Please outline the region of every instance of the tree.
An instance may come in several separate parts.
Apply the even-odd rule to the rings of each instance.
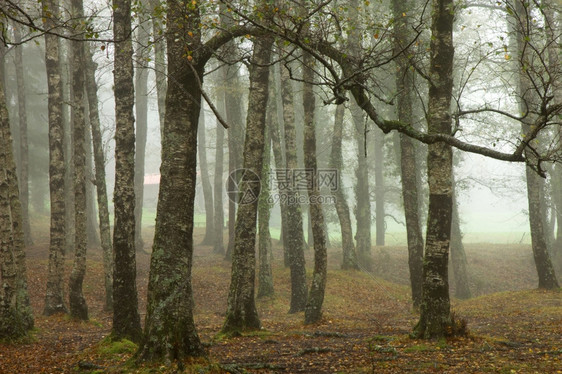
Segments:
[[[453,270],[455,289],[455,297],[462,299],[467,299],[471,297],[471,292],[469,286],[469,281],[467,269],[467,261],[463,243],[462,240],[462,232],[460,226],[460,220],[457,194],[458,188],[453,175],[453,198],[452,215],[451,238],[450,250],[451,254],[451,261]]]
[[[419,307],[422,295],[423,239],[419,214],[419,190],[416,172],[416,156],[414,140],[403,134],[399,134],[400,164],[400,170],[404,210],[406,225],[408,249],[408,259],[412,297],[414,307]],[[396,73],[397,101],[397,115],[399,121],[406,123],[412,123],[412,106],[413,76],[407,56],[402,52],[412,38],[409,26],[409,16],[402,16],[410,11],[407,1],[393,0],[393,16],[396,21],[394,27],[394,43],[397,55],[396,61],[397,67]]]
[[[272,249],[271,236],[269,226],[270,222],[271,208],[270,198],[271,198],[269,182],[271,170],[271,133],[273,130],[276,113],[271,103],[276,100],[275,96],[271,94],[271,87],[269,87],[270,93],[268,99],[268,109],[266,113],[266,127],[264,136],[265,140],[262,170],[260,176],[262,182],[258,202],[258,286],[257,297],[259,298],[273,295],[274,291],[271,260],[272,258]],[[270,82],[272,81],[270,76]]]
[[[147,311],[142,340],[136,355],[140,361],[173,361],[188,356],[201,356],[204,352],[193,319],[193,295],[191,283],[191,271],[193,251],[193,225],[196,176],[197,131],[201,101],[201,88],[204,66],[208,57],[200,56],[201,50],[200,18],[198,6],[170,0],[168,4],[166,38],[168,62],[168,77],[175,77],[168,80],[162,143],[162,160],[155,232],[151,259],[147,300]]]
[[[74,251],[74,259],[73,266],[69,281],[69,297],[70,315],[75,319],[88,320],[88,310],[82,287],[86,269],[86,253],[87,247],[86,224],[86,177],[85,124],[84,92],[85,88],[83,67],[85,63],[83,42],[76,40],[71,41],[72,61],[71,65],[72,75],[72,117],[73,139],[73,167],[75,228]],[[82,0],[71,0],[71,13],[75,20],[82,20],[84,16]]]
[[[145,66],[149,60],[148,56],[149,32],[148,30],[149,24],[143,11],[141,12],[137,29],[137,43],[134,87],[135,93],[135,121],[136,125],[135,142],[135,158],[134,162],[135,174],[134,178],[135,194],[135,247],[136,251],[143,251],[144,247],[142,236],[142,223],[144,191],[144,182],[145,160],[148,120],[147,122],[148,100],[147,84],[148,80],[148,70]],[[147,2],[140,1],[142,5]]]
[[[322,316],[322,309],[327,279],[327,255],[325,226],[324,216],[320,199],[320,193],[318,185],[314,180],[317,176],[318,172],[316,150],[315,118],[314,114],[315,108],[315,99],[313,89],[313,85],[315,72],[313,71],[314,59],[310,54],[305,52],[303,58],[303,79],[304,83],[303,92],[304,122],[304,156],[305,168],[313,172],[312,181],[308,180],[309,212],[311,219],[314,244],[314,269],[312,277],[312,281],[305,310],[305,324],[309,324],[319,322]]]
[[[48,275],[43,314],[48,316],[60,312],[66,313],[63,281],[64,273],[65,245],[65,188],[65,153],[63,148],[64,130],[62,115],[63,109],[62,91],[63,91],[61,76],[59,40],[55,35],[47,33],[45,37],[45,56],[47,76],[48,96],[49,142],[49,171],[50,205],[51,213]],[[45,28],[53,30],[59,16],[58,0],[46,0],[43,9],[43,20]]]
[[[332,139],[331,157],[330,166],[337,171],[337,187],[333,193],[335,200],[335,208],[340,222],[342,241],[342,251],[343,257],[341,265],[342,269],[359,269],[357,262],[357,257],[353,240],[351,220],[349,208],[344,190],[343,181],[340,174],[343,170],[342,145],[345,109],[344,105],[340,104],[336,108],[334,120],[334,127]]]
[[[354,135],[357,148],[357,160],[355,194],[356,199],[355,213],[357,229],[356,230],[356,249],[361,265],[370,268],[370,257],[372,241],[371,240],[371,206],[369,188],[369,174],[367,154],[368,133],[367,126],[367,120],[355,98],[354,98],[350,107],[355,131]],[[350,29],[347,44],[349,50],[355,58],[360,58],[362,32],[360,26],[356,27],[349,25]],[[359,5],[358,0],[352,0],[350,3],[350,20],[359,26]]]
[[[22,215],[14,157],[9,117],[4,90],[5,79],[4,62],[4,47],[3,44],[0,48],[0,277],[2,288],[0,292],[0,335],[11,339],[25,336],[29,330],[33,328],[34,322],[27,291],[27,281],[24,246],[24,235],[22,227]]]
[[[292,182],[281,192],[285,194],[286,206],[287,230],[284,242],[289,250],[288,252],[291,281],[291,300],[289,313],[295,313],[305,310],[308,294],[306,280],[306,276],[304,252],[304,244],[303,221],[301,207],[297,202],[298,192]],[[285,137],[286,178],[291,178],[296,169],[298,169],[295,121],[295,111],[290,76],[290,71],[285,63],[281,68],[281,93],[282,99],[284,131]]]
[[[19,131],[19,175],[18,179],[20,183],[20,199],[22,207],[23,221],[23,227],[26,245],[32,244],[32,240],[29,216],[29,156],[28,133],[27,109],[25,91],[25,82],[23,68],[23,47],[19,44],[15,49],[15,60],[17,87],[18,103]],[[21,25],[14,23],[14,42],[17,44],[21,43]]]
[[[213,244],[215,232],[214,225],[214,215],[213,192],[210,181],[206,150],[207,147],[206,138],[205,118],[204,111],[201,111],[199,122],[200,131],[198,133],[198,149],[199,161],[205,208],[206,223],[205,228],[205,235],[201,244],[206,245]]]
[[[244,151],[244,173],[239,184],[239,190],[241,194],[237,211],[235,238],[232,262],[232,274],[225,322],[221,331],[228,333],[234,333],[245,330],[259,329],[261,325],[257,312],[254,295],[255,269],[255,249],[258,203],[257,197],[260,192],[260,183],[259,179],[263,166],[263,157],[265,146],[265,120],[266,114],[263,108],[267,107],[269,68],[273,39],[268,37],[255,39],[250,74],[250,87]]]
[[[420,319],[414,330],[414,336],[421,338],[435,338],[442,337],[450,333],[451,324],[448,282],[448,257],[451,229],[452,197],[452,148],[448,143],[429,144],[427,161],[428,169],[429,197],[428,219],[423,270],[422,301],[420,305]],[[429,70],[429,76],[433,78],[429,82],[428,134],[450,134],[452,129],[450,104],[451,104],[453,82],[452,75],[454,49],[453,44],[453,29],[454,9],[452,0],[433,0],[431,31],[431,56]]]
[[[219,254],[224,254],[224,242],[223,238],[224,224],[224,215],[223,200],[224,186],[223,182],[224,154],[224,143],[225,131],[223,127],[217,124],[216,131],[215,169],[214,176],[214,235],[213,252]],[[220,99],[223,106],[222,114],[225,112],[224,97],[224,92]],[[222,70],[224,77],[226,72],[224,68]]]
[[[141,339],[141,329],[136,286],[135,215],[135,191],[134,187],[135,157],[135,140],[133,107],[134,103],[133,51],[131,35],[131,0],[114,0],[114,36],[116,40],[115,47],[114,75],[115,115],[116,121],[115,144],[115,177],[114,200],[115,219],[113,236],[114,256],[113,296],[115,303],[119,303],[119,307],[113,309],[113,320],[112,335],[117,339],[125,338],[137,342]]]
[[[105,167],[105,151],[104,153],[100,122],[98,104],[97,86],[95,75],[97,65],[93,59],[93,54],[90,48],[86,48],[86,90],[88,101],[90,129],[92,138],[94,156],[95,172],[95,183],[97,195],[100,235],[100,242],[103,255],[105,298],[105,310],[113,311],[113,249],[111,237],[110,218],[109,214]]]
[[[530,29],[532,5],[528,1],[520,0],[515,0],[514,8],[510,8],[514,17],[513,31],[517,49],[518,61],[518,91],[520,111],[526,118],[521,121],[523,135],[532,131],[538,116],[543,115],[544,109],[537,109],[544,103],[547,87],[543,92],[537,80],[540,76],[534,65],[536,47],[532,43],[533,34]],[[559,287],[547,247],[545,231],[546,225],[541,204],[541,194],[544,194],[544,182],[528,164],[525,169],[529,210],[529,217],[533,254],[539,280],[539,288],[551,289]],[[540,145],[537,139],[530,139],[528,145],[525,149],[525,158],[534,159],[536,150]]]

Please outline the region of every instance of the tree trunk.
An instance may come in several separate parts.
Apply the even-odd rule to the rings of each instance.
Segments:
[[[18,179],[20,183],[20,199],[22,208],[23,228],[25,239],[25,244],[30,246],[33,242],[31,232],[29,217],[29,162],[27,109],[25,91],[25,84],[23,66],[23,48],[20,44],[15,46],[15,65],[17,86],[19,127],[19,174]],[[14,24],[14,42],[17,44],[21,43],[21,27],[16,21]]]
[[[133,107],[134,103],[133,52],[131,33],[131,0],[114,0],[113,4],[114,12],[114,36],[119,42],[115,43],[114,79],[115,113],[116,122],[115,141],[115,172],[114,205],[115,216],[113,237],[114,255],[113,298],[120,307],[114,308],[113,319],[112,336],[116,339],[126,338],[135,342],[139,342],[141,335],[141,330],[136,283],[135,218],[135,190],[134,185],[135,163],[135,136]]]
[[[399,144],[397,144],[399,151],[399,157],[403,204],[406,224],[408,249],[408,259],[412,297],[414,307],[419,308],[422,297],[422,284],[423,252],[424,248],[419,207],[420,194],[417,175],[415,142],[406,135],[399,134]],[[398,94],[397,101],[397,108],[398,120],[404,123],[412,123],[413,111],[412,104],[413,78],[407,57],[402,54],[397,57],[396,85]],[[409,30],[409,17],[404,17],[403,14],[408,14],[410,8],[408,1],[393,0],[393,13],[396,21],[394,30],[395,36],[395,51],[402,51],[411,38]]]
[[[334,127],[332,140],[331,157],[330,166],[335,169],[337,180],[335,188],[332,193],[335,200],[335,206],[338,217],[340,223],[342,240],[342,250],[343,258],[341,266],[342,269],[358,269],[357,256],[353,240],[352,227],[350,216],[350,212],[343,186],[343,182],[341,175],[343,168],[342,146],[344,118],[345,109],[344,105],[338,105],[336,109],[334,121]]]
[[[366,124],[362,112],[354,101],[351,105],[351,109],[355,131],[355,139],[357,147],[357,154],[358,160],[356,172],[356,183],[355,187],[356,201],[355,213],[357,225],[356,236],[356,248],[360,264],[369,270],[371,266],[371,261],[370,257],[371,249],[371,207],[369,189],[368,161],[366,153],[367,133],[365,128]]]
[[[254,43],[254,49],[250,71],[250,87],[244,151],[244,173],[240,182],[240,198],[237,212],[234,249],[233,253],[232,274],[225,322],[223,326],[223,332],[234,333],[245,330],[259,329],[261,325],[257,312],[254,295],[256,226],[257,220],[258,201],[257,197],[260,192],[260,185],[259,176],[262,172],[265,143],[265,108],[267,108],[269,67],[273,39],[269,38],[257,38]]]
[[[355,201],[356,205],[354,210],[357,228],[355,237],[357,254],[360,265],[370,270],[371,266],[371,206],[369,188],[369,179],[367,153],[367,124],[363,113],[354,98],[350,104],[350,109],[354,126],[354,136],[357,148],[357,155],[356,184],[354,189],[356,197]],[[359,58],[361,50],[360,42],[361,38],[361,30],[353,28],[350,32],[347,43],[352,55]],[[359,6],[358,0],[350,0],[350,18],[353,22],[357,22],[359,18],[358,10]]]
[[[222,255],[224,254],[224,242],[223,238],[224,226],[224,216],[223,199],[224,189],[225,189],[223,176],[224,162],[224,144],[225,130],[217,121],[216,128],[216,140],[215,161],[214,184],[214,229],[213,252]],[[226,110],[225,99],[225,94],[223,91],[223,96],[218,100],[222,107],[221,113],[224,114]],[[225,78],[227,73],[226,68],[221,68],[221,75],[223,79]]]
[[[281,128],[280,124],[283,119],[283,108],[281,96],[276,94],[280,89],[280,65],[276,64],[272,67],[273,78],[271,81],[271,88],[273,91],[269,96],[276,98],[269,103],[271,110],[271,120],[270,131],[276,171],[286,170],[285,147],[282,141],[283,137],[280,133]],[[290,267],[288,242],[285,237],[288,230],[287,205],[279,201],[281,216],[281,225],[280,242],[283,246],[283,251],[284,267]],[[283,179],[278,180],[278,191],[283,190]]]
[[[135,141],[134,179],[135,193],[135,247],[136,251],[144,251],[144,244],[142,236],[142,223],[144,196],[145,152],[146,154],[147,132],[148,90],[147,92],[148,68],[144,66],[148,63],[149,32],[147,29],[149,25],[145,15],[144,17],[141,13],[137,30],[137,41],[138,39],[136,54],[135,79],[134,87],[135,91],[135,122],[136,126]]]
[[[72,78],[71,74],[72,62],[71,42],[59,38],[59,44],[61,48],[60,58],[61,74],[61,78],[63,87],[62,96],[63,103],[70,103],[63,107],[62,117],[64,129],[63,133],[64,135],[63,145],[64,149],[65,171],[65,182],[64,186],[65,206],[65,237],[66,253],[73,253],[75,246],[75,199],[73,175],[74,175],[74,169],[73,140],[74,136],[72,106]]]
[[[448,254],[451,230],[452,196],[452,147],[444,143],[435,143],[428,146],[428,167],[429,201],[426,247],[423,266],[423,278],[421,312],[420,319],[414,330],[414,336],[427,339],[443,337],[451,332],[450,302],[448,282]],[[433,78],[429,85],[428,122],[428,132],[451,134],[451,124],[450,105],[452,94],[452,74],[454,50],[452,33],[454,16],[452,0],[433,0],[430,50],[431,54],[429,76]]]
[[[281,66],[281,91],[283,106],[283,113],[286,155],[286,167],[284,171],[286,175],[277,175],[277,177],[285,180],[283,181],[286,185],[284,189],[279,191],[285,201],[287,214],[287,231],[285,236],[287,248],[289,249],[289,259],[291,278],[291,300],[289,313],[295,313],[305,310],[307,299],[306,268],[305,270],[303,221],[301,207],[298,201],[298,195],[294,183],[289,183],[291,176],[298,169],[295,121],[295,112],[293,100],[293,94],[290,77],[290,73],[286,66]]]
[[[164,126],[165,120],[165,108],[167,85],[167,72],[165,59],[166,47],[165,42],[162,37],[164,34],[164,29],[162,25],[163,20],[153,16],[152,21],[152,31],[154,42],[154,65],[156,85],[157,100],[161,139],[163,139]],[[155,11],[155,10],[161,6],[160,0],[149,0],[152,15]]]
[[[199,161],[201,177],[201,181],[203,189],[204,201],[205,205],[206,225],[205,236],[201,244],[204,245],[213,245],[215,232],[214,225],[214,215],[213,194],[213,190],[211,186],[207,161],[206,150],[207,145],[206,140],[205,116],[203,110],[201,110],[199,121],[198,143],[199,141],[198,149]]]
[[[258,203],[258,234],[259,240],[258,244],[259,252],[258,261],[259,265],[258,278],[258,286],[257,297],[259,298],[273,295],[274,291],[273,283],[271,257],[272,249],[271,236],[269,228],[271,209],[269,184],[271,168],[270,166],[271,158],[271,138],[272,126],[271,117],[277,115],[270,104],[272,101],[276,100],[275,96],[269,96],[268,109],[266,115],[267,128],[265,130],[265,140],[263,160],[263,164],[261,174],[261,188]]]
[[[547,245],[545,225],[543,211],[541,202],[542,182],[540,177],[530,166],[526,166],[526,174],[530,229],[533,254],[539,280],[538,288],[553,289],[559,287],[548,250]],[[530,63],[529,48],[528,44],[531,37],[529,27],[531,21],[529,17],[531,5],[523,0],[516,0],[514,18],[515,26],[511,26],[514,32],[518,57],[516,68],[519,73],[518,87],[519,95],[519,105],[521,113],[526,114],[526,118],[522,122],[522,131],[524,135],[530,131],[530,127],[536,117],[537,107],[537,93],[534,89],[534,84],[531,80],[529,69],[519,65]],[[528,146],[525,150],[525,158],[533,161],[534,153]],[[529,145],[534,148],[540,147],[538,139],[533,139]]]
[[[34,323],[27,290],[27,284],[24,235],[22,228],[22,214],[15,163],[14,159],[9,117],[4,90],[4,48],[3,45],[0,49],[0,197],[0,270],[2,285],[0,292],[0,336],[8,338],[18,338],[26,335],[28,330],[32,329]]]
[[[86,252],[87,248],[86,221],[86,162],[85,141],[84,74],[84,43],[80,41],[71,41],[72,59],[72,126],[74,135],[73,144],[74,171],[73,175],[74,187],[74,209],[75,217],[74,262],[69,281],[69,295],[70,315],[75,319],[88,320],[88,310],[83,293],[83,282],[86,270]],[[82,0],[71,0],[71,6],[74,19],[82,19],[84,13]]]
[[[65,183],[64,137],[62,88],[59,45],[58,36],[46,33],[45,38],[45,53],[48,93],[49,148],[49,177],[50,199],[50,236],[48,274],[43,314],[47,316],[60,312],[66,313],[63,278],[64,278],[65,246]],[[43,9],[43,22],[46,29],[51,29],[58,21],[59,8],[57,0],[47,0]]]
[[[243,165],[242,155],[243,151],[242,147],[244,136],[244,124],[242,108],[242,96],[240,91],[241,85],[238,71],[238,67],[235,65],[227,67],[227,75],[226,86],[230,88],[226,92],[225,102],[226,108],[226,119],[231,127],[228,132],[229,166],[229,174]],[[229,235],[227,250],[225,256],[227,260],[231,259],[232,253],[234,246],[235,232],[236,210],[237,206],[234,201],[229,201],[228,231]],[[228,190],[231,191],[236,187],[232,184],[233,180],[229,178],[229,183]]]
[[[201,105],[201,87],[205,60],[200,61],[198,54],[201,50],[200,19],[197,6],[188,6],[176,1],[168,1],[167,22],[168,27],[166,33],[168,61],[168,76],[175,78],[168,80],[165,121],[162,142],[162,153],[161,176],[158,199],[155,233],[151,258],[145,325],[142,341],[136,356],[139,361],[165,361],[180,360],[185,357],[204,355],[204,350],[196,330],[193,318],[193,296],[191,280],[193,249],[193,225],[196,178],[197,130]],[[188,60],[185,55],[186,50],[194,52]]]
[[[88,127],[85,131],[86,172],[85,176],[86,186],[86,200],[87,204],[86,211],[87,239],[87,245],[90,247],[96,247],[100,245],[99,227],[97,217],[97,212],[94,181],[95,175],[93,157],[93,143],[91,133]],[[87,106],[85,104],[85,117],[91,118],[89,111],[89,101]],[[85,52],[85,62],[87,67],[88,62],[87,57],[87,52]],[[87,75],[87,68],[85,68],[83,73]],[[87,85],[87,77],[85,76],[85,85]],[[85,51],[89,48],[86,44],[85,46]]]
[[[109,311],[113,311],[113,250],[111,238],[110,218],[109,214],[105,167],[105,156],[101,131],[98,105],[97,84],[95,78],[95,73],[98,65],[93,61],[93,55],[90,48],[86,48],[86,90],[88,101],[90,120],[90,127],[92,138],[95,168],[95,183],[97,195],[100,233],[100,239],[103,256],[105,299],[105,310]]]
[[[304,52],[303,61],[303,79],[304,83],[303,92],[304,122],[304,160],[305,168],[313,171],[313,183],[308,185],[309,209],[310,222],[312,226],[314,253],[314,269],[312,277],[312,281],[305,311],[305,324],[310,324],[319,322],[322,316],[322,310],[327,278],[327,261],[326,234],[324,230],[324,216],[320,199],[320,193],[318,185],[314,179],[318,178],[318,172],[316,150],[316,141],[314,116],[315,106],[315,99],[313,90],[314,74],[312,68],[314,65],[314,58],[308,53]]]
[[[375,200],[375,223],[376,235],[375,244],[378,246],[385,246],[385,233],[386,229],[385,220],[385,195],[384,172],[384,138],[385,134],[377,127],[373,130],[374,134],[374,156],[375,160],[374,165],[375,186],[374,190]]]
[[[471,296],[471,292],[469,286],[469,281],[467,267],[467,261],[463,243],[462,240],[462,234],[460,226],[460,220],[458,208],[457,190],[453,177],[453,197],[452,216],[451,239],[450,248],[451,256],[451,260],[453,268],[453,273],[455,285],[455,297],[462,299],[469,299]]]

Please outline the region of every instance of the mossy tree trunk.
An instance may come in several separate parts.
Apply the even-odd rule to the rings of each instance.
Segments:
[[[422,298],[422,284],[423,254],[424,247],[419,208],[420,192],[417,175],[416,152],[414,140],[403,134],[399,134],[399,157],[403,204],[406,224],[408,251],[408,260],[413,307],[418,308]],[[398,120],[404,123],[411,123],[413,115],[412,98],[411,94],[413,90],[413,77],[407,55],[401,54],[397,56],[396,84],[398,93],[397,102],[397,108]],[[409,24],[409,1],[393,0],[393,14],[396,21],[394,27],[394,47],[397,53],[403,51],[412,37]]]
[[[64,158],[65,154],[63,144],[64,140],[63,109],[63,90],[61,77],[60,56],[60,46],[58,38],[54,35],[46,33],[45,38],[45,55],[48,93],[49,151],[49,172],[50,206],[51,213],[50,222],[50,234],[49,257],[47,283],[43,313],[48,316],[60,312],[66,313],[63,278],[64,276],[65,246],[65,221],[66,217],[65,208],[65,163]],[[43,20],[45,28],[52,29],[58,21],[59,7],[57,0],[47,0],[43,9]]]
[[[131,30],[131,0],[114,0],[113,4],[114,12],[114,36],[119,42],[115,43],[114,80],[116,128],[115,135],[115,182],[114,195],[115,217],[113,237],[114,255],[113,298],[115,303],[120,306],[113,309],[113,317],[112,336],[116,339],[126,338],[135,342],[140,341],[141,333],[140,317],[138,311],[138,300],[136,284],[135,219],[135,190],[134,185],[135,163],[135,135],[133,107],[135,98],[134,93],[133,52]]]
[[[155,234],[151,259],[147,301],[147,312],[143,337],[136,356],[139,361],[161,361],[168,362],[190,356],[202,356],[204,352],[193,319],[193,296],[191,280],[193,249],[193,225],[196,178],[197,132],[201,103],[201,93],[200,84],[203,80],[203,71],[206,60],[198,55],[204,51],[201,47],[200,20],[198,6],[177,1],[168,1],[167,23],[168,27],[166,32],[168,65],[168,77],[175,77],[169,80],[166,95],[166,109],[162,145],[161,179],[158,200]],[[185,50],[192,51],[188,59]]]
[[[289,314],[304,311],[306,305],[308,294],[306,279],[306,274],[304,252],[305,245],[303,227],[303,220],[301,207],[298,201],[298,192],[293,184],[285,182],[286,186],[280,193],[285,201],[287,222],[284,244],[289,250],[288,252],[291,281],[291,297]],[[294,100],[290,72],[284,64],[281,68],[281,91],[283,107],[283,121],[284,125],[286,165],[285,169],[287,181],[291,180],[292,173],[298,168],[297,157],[297,140],[295,124],[295,115]]]
[[[265,143],[265,122],[268,93],[269,66],[273,40],[269,37],[257,37],[254,42],[254,48],[250,73],[250,87],[244,149],[244,173],[240,182],[240,198],[237,212],[235,238],[232,262],[232,274],[225,322],[222,331],[228,333],[233,333],[246,330],[259,329],[261,325],[255,304],[255,253],[258,199],[260,191],[260,183],[259,176],[262,172]]]
[[[345,108],[344,105],[338,105],[336,109],[334,121],[334,127],[332,139],[330,166],[336,170],[338,179],[336,189],[332,192],[335,199],[335,206],[340,224],[342,240],[342,253],[343,257],[341,267],[343,269],[358,269],[357,256],[353,239],[352,226],[349,207],[347,201],[347,197],[344,191],[343,180],[341,176],[343,169],[342,144]]]
[[[88,99],[90,129],[92,136],[95,170],[95,182],[98,206],[98,215],[100,231],[100,240],[103,256],[105,299],[105,310],[112,311],[113,305],[113,252],[110,223],[105,168],[106,163],[101,130],[98,104],[97,85],[95,78],[95,73],[98,65],[93,61],[93,55],[90,48],[86,48],[86,91]]]
[[[427,339],[443,337],[450,333],[451,323],[448,278],[448,257],[451,229],[452,199],[452,147],[444,143],[435,143],[428,146],[428,159],[429,205],[425,252],[423,270],[422,302],[420,306],[420,319],[414,329],[414,336]],[[450,134],[452,130],[450,108],[453,80],[452,74],[454,50],[453,43],[453,29],[454,9],[452,0],[433,0],[430,49],[431,53],[429,75],[432,79],[429,83],[428,132]]]
[[[84,42],[75,40],[71,42],[72,61],[71,66],[72,88],[72,117],[73,139],[73,171],[75,228],[74,245],[74,259],[73,266],[69,281],[69,297],[70,315],[75,319],[88,320],[88,309],[83,292],[83,282],[86,270],[87,231],[86,222],[86,162],[85,139],[85,118],[84,95],[85,88],[84,81]],[[71,13],[74,19],[79,20],[84,16],[82,0],[71,0]]]
[[[306,169],[313,170],[312,183],[308,183],[309,208],[310,222],[312,227],[314,254],[314,267],[311,285],[305,310],[305,324],[309,324],[319,322],[322,316],[322,309],[327,279],[327,254],[325,224],[319,189],[318,185],[315,180],[318,172],[316,150],[315,117],[314,113],[315,109],[315,98],[313,90],[314,74],[313,68],[314,64],[314,58],[308,53],[304,52],[303,61],[303,78],[304,82],[303,93],[304,121],[304,163]]]
[[[27,291],[27,280],[25,258],[25,242],[22,224],[23,223],[16,168],[14,157],[9,117],[4,90],[4,50],[3,45],[0,49],[0,182],[0,282],[0,336],[8,338],[17,338],[26,335],[29,329],[33,328],[34,322]]]

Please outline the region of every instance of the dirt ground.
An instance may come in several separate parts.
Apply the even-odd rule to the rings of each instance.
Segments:
[[[404,247],[373,248],[373,271],[343,271],[339,269],[341,253],[337,248],[330,249],[328,282],[322,323],[304,327],[302,313],[289,315],[289,270],[283,267],[281,248],[275,243],[274,258],[275,297],[258,300],[258,308],[264,329],[239,337],[227,338],[219,334],[224,318],[230,275],[230,263],[212,252],[210,247],[196,245],[193,274],[196,306],[195,319],[201,338],[208,348],[208,357],[168,367],[162,365],[135,367],[130,360],[136,347],[130,342],[111,343],[104,339],[110,332],[111,314],[103,310],[102,259],[99,249],[90,249],[84,289],[90,311],[90,322],[74,321],[63,315],[45,317],[41,315],[44,303],[48,255],[48,239],[44,234],[28,251],[29,290],[35,315],[36,328],[31,339],[17,343],[0,344],[0,373],[162,373],[166,372],[207,373],[324,373],[562,373],[562,294],[560,290],[547,292],[535,289],[537,282],[531,251],[528,245],[468,245],[466,249],[474,298],[465,301],[453,300],[453,309],[458,317],[466,319],[470,333],[469,337],[431,341],[412,340],[408,335],[418,319],[411,307],[408,285],[407,253]],[[139,300],[142,320],[144,316],[150,255],[140,252],[137,259]],[[312,264],[312,249],[306,252],[307,264]],[[70,257],[67,262],[67,272],[71,266]],[[198,231],[196,243],[202,240]]]

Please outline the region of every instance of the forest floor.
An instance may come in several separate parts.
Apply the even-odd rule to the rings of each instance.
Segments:
[[[404,247],[374,247],[372,272],[339,270],[341,254],[337,249],[330,250],[328,280],[322,323],[310,326],[303,325],[303,313],[288,314],[290,290],[289,271],[283,267],[281,250],[275,241],[274,272],[275,295],[256,302],[264,329],[229,339],[219,334],[224,319],[231,265],[206,246],[196,245],[193,273],[193,286],[196,304],[195,319],[202,340],[208,348],[208,358],[183,363],[183,371],[177,367],[153,366],[134,367],[130,360],[136,348],[131,342],[110,343],[105,337],[110,333],[112,315],[103,310],[102,258],[99,249],[90,249],[84,291],[89,306],[90,322],[73,321],[65,315],[42,316],[48,260],[48,238],[39,236],[28,252],[29,290],[34,311],[36,328],[30,338],[18,343],[0,344],[0,373],[252,373],[484,373],[562,373],[562,292],[535,290],[537,281],[529,245],[500,245],[472,244],[466,248],[473,298],[468,300],[452,300],[452,307],[458,318],[467,319],[469,337],[426,341],[411,339],[409,335],[419,316],[411,307],[408,284],[407,253]],[[139,300],[142,320],[144,316],[150,255],[141,252],[137,258]],[[312,264],[312,250],[307,250],[307,264]],[[201,241],[201,233],[197,232],[196,243]],[[67,261],[67,272],[71,267],[71,257]]]

